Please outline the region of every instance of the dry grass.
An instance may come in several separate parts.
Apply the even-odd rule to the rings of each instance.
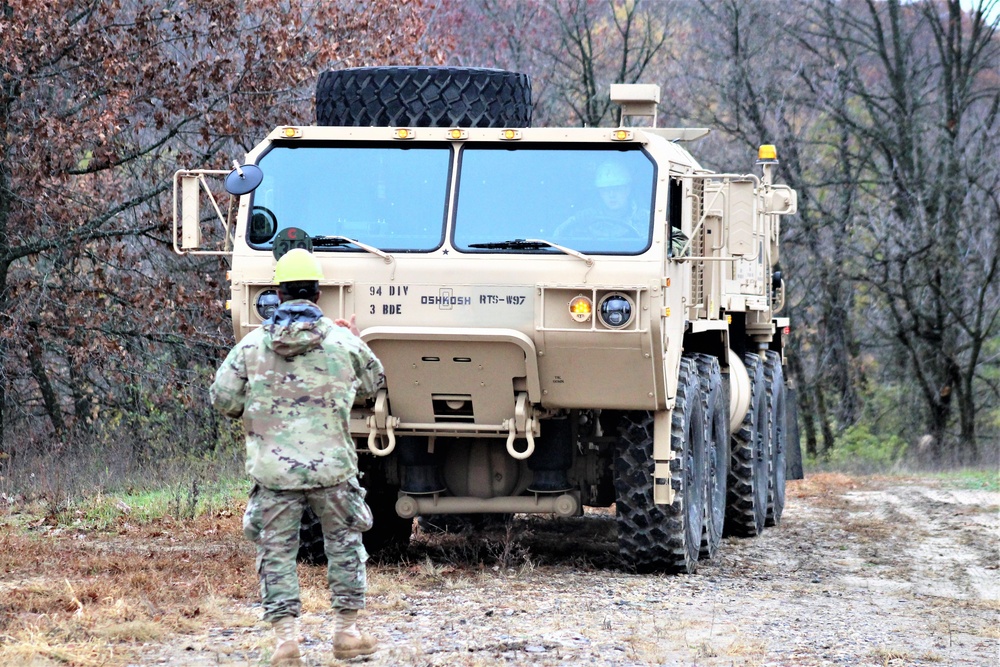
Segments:
[[[134,646],[173,635],[195,632],[205,623],[223,619],[219,603],[232,600],[249,601],[256,596],[252,554],[239,529],[233,510],[182,522],[165,518],[137,527],[121,521],[113,535],[52,527],[44,518],[22,532],[6,531],[0,535],[0,569],[4,580],[0,587],[0,665],[21,665],[54,661],[64,665],[109,665],[125,663]]]
[[[871,657],[886,667],[897,664],[912,664],[913,658],[909,652],[901,649],[883,648],[876,648],[871,653]]]

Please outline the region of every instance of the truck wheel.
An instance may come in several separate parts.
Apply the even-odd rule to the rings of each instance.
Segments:
[[[367,491],[366,501],[372,512],[374,520],[372,528],[362,534],[364,546],[370,555],[377,555],[381,552],[390,552],[394,549],[404,548],[408,544],[412,531],[412,519],[403,519],[396,514],[395,505],[398,496],[396,487],[388,483],[385,476],[385,461],[371,456],[361,456],[358,462],[363,474],[360,481]],[[321,523],[311,508],[306,506],[300,527],[300,544],[298,554],[298,562],[323,565],[327,562]]]
[[[786,432],[787,416],[783,372],[780,355],[775,351],[767,350],[764,371],[767,388],[767,402],[770,426],[771,470],[767,508],[766,526],[774,526],[780,522],[785,503],[786,459],[787,441]]]
[[[718,358],[704,354],[695,354],[701,385],[701,397],[705,416],[706,448],[706,500],[705,521],[700,550],[700,558],[705,560],[714,558],[722,538],[726,508],[728,471],[730,454],[729,449],[728,400],[726,396]]]
[[[366,67],[322,72],[318,78],[315,102],[317,125],[333,126],[430,127],[529,127],[531,118],[531,91],[529,78],[525,74],[495,69],[443,67]]]
[[[670,464],[672,487],[675,493],[672,506],[661,506],[654,504],[653,415],[647,412],[630,413],[625,417],[616,453],[616,512],[620,553],[624,563],[639,572],[661,571],[687,573],[696,571],[702,536],[705,506],[705,453],[704,420],[697,369],[693,359],[682,357],[675,406],[672,412],[671,447],[676,457]]]
[[[766,385],[762,361],[758,354],[748,353],[743,359],[750,379],[751,391],[750,406],[738,431],[732,437],[725,526],[727,534],[746,537],[758,535],[763,531],[766,519],[770,473],[770,458],[769,429],[766,396]]]

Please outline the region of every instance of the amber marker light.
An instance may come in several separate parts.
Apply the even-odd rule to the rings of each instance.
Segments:
[[[297,127],[287,126],[282,129],[282,134],[284,138],[298,138],[302,136],[302,130]]]
[[[449,139],[454,140],[464,140],[468,138],[468,132],[465,130],[457,128],[453,128],[448,131],[447,135]]]
[[[521,134],[520,131],[512,129],[503,129],[499,137],[504,140],[517,140],[521,138]]]
[[[777,154],[775,145],[766,144],[768,145],[761,145],[758,150],[758,162],[778,162]]]
[[[398,139],[412,139],[416,136],[413,130],[408,128],[398,128],[394,130],[394,137]]]
[[[625,141],[630,140],[634,137],[632,131],[622,129],[618,129],[612,133],[612,139],[619,141]]]
[[[591,299],[582,295],[580,295],[573,298],[569,303],[569,311],[571,318],[578,322],[585,322],[589,320],[592,314],[593,306]]]

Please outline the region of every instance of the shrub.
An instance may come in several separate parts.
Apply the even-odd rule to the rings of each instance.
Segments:
[[[843,469],[862,471],[884,470],[892,468],[899,464],[906,452],[907,444],[898,435],[885,435],[874,433],[867,426],[858,424],[847,428],[836,440],[827,460],[831,466]]]

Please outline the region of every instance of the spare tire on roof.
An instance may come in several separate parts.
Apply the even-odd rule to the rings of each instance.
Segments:
[[[316,120],[318,125],[339,126],[431,127],[529,127],[531,117],[531,98],[530,79],[526,74],[496,69],[444,67],[389,66],[357,68],[328,71],[320,74],[316,90]]]

